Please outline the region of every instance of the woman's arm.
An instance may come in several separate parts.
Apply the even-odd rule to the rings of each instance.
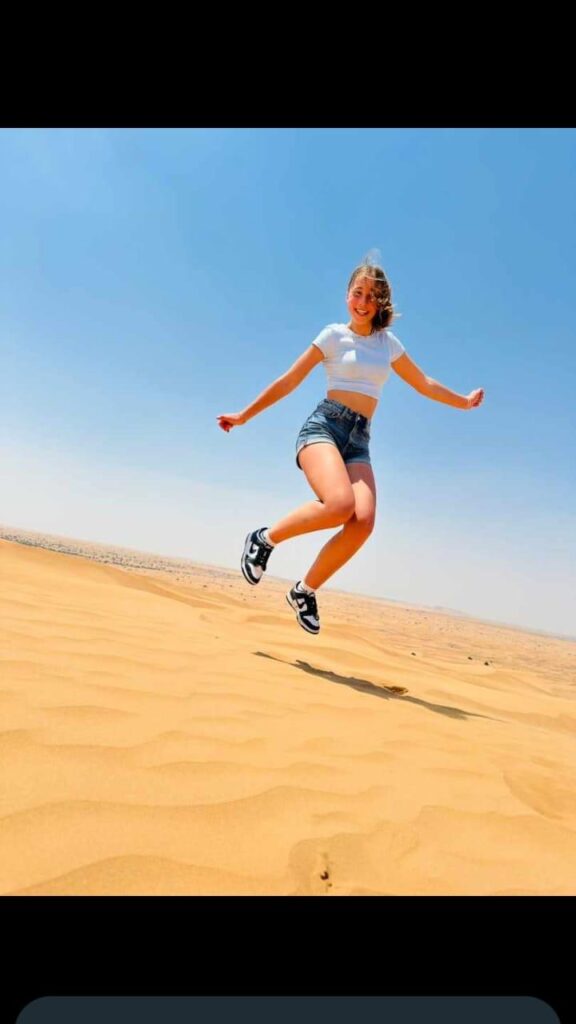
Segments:
[[[233,426],[242,425],[262,411],[290,393],[300,384],[316,364],[323,359],[323,354],[316,345],[310,345],[306,350],[286,372],[271,384],[248,406],[241,413],[231,414],[224,414],[217,417],[220,427],[228,432]]]
[[[484,397],[484,389],[477,389],[466,396],[456,393],[433,379],[426,376],[420,368],[405,353],[391,364],[396,373],[406,382],[424,396],[456,408],[467,409],[481,405]]]

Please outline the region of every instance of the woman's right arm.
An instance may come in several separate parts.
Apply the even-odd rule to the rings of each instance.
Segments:
[[[222,429],[228,432],[233,426],[242,425],[262,411],[295,390],[315,366],[324,358],[323,354],[316,345],[311,344],[305,351],[287,371],[264,390],[255,400],[240,413],[230,414],[223,414],[217,417],[219,425]]]

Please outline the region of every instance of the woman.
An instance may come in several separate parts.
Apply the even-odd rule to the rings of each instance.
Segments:
[[[324,360],[327,376],[327,394],[304,423],[296,440],[296,461],[318,498],[292,511],[272,527],[256,529],[247,535],[241,562],[242,573],[251,586],[259,583],[275,545],[297,535],[342,525],[342,529],[325,545],[307,573],[285,595],[301,627],[315,635],[321,629],[315,592],[363,545],[373,530],[376,506],[376,487],[369,454],[370,425],[383,387],[392,369],[423,396],[464,410],[480,406],[485,390],[478,389],[465,396],[455,393],[424,374],[388,328],[394,317],[390,285],[382,268],[366,260],[351,273],[346,300],[350,322],[327,325],[289,370],[262,392],[255,401],[241,412],[217,416],[219,426],[226,431],[247,421],[294,390],[318,362]]]

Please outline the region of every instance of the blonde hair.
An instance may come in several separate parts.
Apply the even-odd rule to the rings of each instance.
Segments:
[[[351,276],[348,284],[347,293],[349,292],[358,276],[367,277],[375,282],[375,297],[378,307],[371,326],[372,332],[387,328],[399,314],[395,312],[392,300],[392,292],[390,284],[383,269],[376,261],[378,250],[371,250],[364,259],[362,263],[356,267]]]

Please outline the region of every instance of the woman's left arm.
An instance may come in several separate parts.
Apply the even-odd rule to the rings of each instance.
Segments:
[[[471,392],[467,395],[461,395],[451,390],[424,374],[422,370],[404,353],[391,364],[395,372],[406,382],[420,393],[429,398],[457,408],[468,409],[479,406],[484,399],[484,390],[481,388]]]

